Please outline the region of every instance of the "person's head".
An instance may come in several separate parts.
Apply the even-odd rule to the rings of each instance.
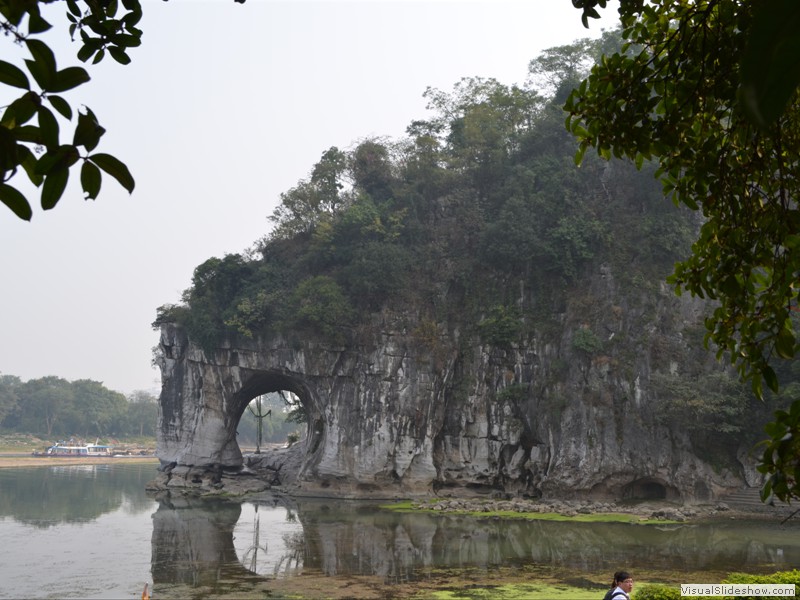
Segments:
[[[619,571],[614,574],[614,584],[619,587],[624,591],[630,595],[633,585],[633,579],[629,573],[625,571]]]

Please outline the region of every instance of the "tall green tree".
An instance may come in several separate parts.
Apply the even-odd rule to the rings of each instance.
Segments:
[[[149,392],[139,390],[134,392],[127,398],[128,402],[124,433],[140,437],[147,436],[155,436],[158,414],[157,398]]]
[[[0,379],[0,425],[9,430],[64,438],[75,436],[84,439],[124,435],[145,436],[155,435],[157,416],[157,398],[148,392],[136,391],[127,399],[123,394],[106,388],[102,383],[91,380],[70,381],[54,376],[43,377],[22,382],[19,377],[4,374]]]
[[[230,319],[238,298],[248,277],[252,270],[252,265],[240,254],[228,254],[222,258],[212,257],[196,268],[192,280],[192,287],[184,292],[183,299],[191,308],[186,324],[192,336],[207,349],[210,349],[226,327],[226,321]]]
[[[292,317],[292,323],[296,328],[314,330],[331,339],[340,340],[342,329],[352,322],[353,312],[347,298],[335,280],[326,276],[318,276],[304,280],[298,285],[293,294],[291,300],[292,305],[296,307]]]
[[[743,23],[746,47],[740,58],[742,72],[741,87],[743,106],[753,123],[764,126],[774,123],[790,103],[800,84],[800,42],[796,34],[800,21],[800,5],[793,0],[772,0],[768,2],[748,2],[751,19]],[[607,0],[571,0],[574,6],[582,10],[582,21],[585,27],[589,28],[589,18],[601,18],[597,8],[607,8]],[[620,0],[620,15],[624,18],[635,13],[646,10],[643,0]],[[659,10],[654,6],[650,6],[649,10]]]
[[[19,410],[20,414],[19,423],[20,429],[24,431],[42,432],[48,436],[67,432],[61,427],[63,418],[71,406],[74,399],[74,390],[67,380],[53,376],[48,376],[42,378],[28,381],[20,387],[19,396]]]
[[[776,391],[780,384],[772,364],[776,358],[793,359],[799,347],[791,314],[798,309],[798,273],[800,269],[800,211],[796,203],[800,189],[800,165],[795,158],[800,152],[800,106],[797,95],[799,45],[792,25],[800,14],[797,3],[738,0],[669,0],[656,3],[625,1],[620,4],[623,50],[603,58],[566,101],[567,125],[580,142],[578,161],[591,146],[603,157],[627,157],[639,165],[654,159],[659,165],[657,173],[669,197],[703,214],[703,225],[690,257],[677,264],[670,279],[679,294],[684,291],[717,301],[717,308],[707,322],[707,342],[717,347],[719,356],[727,355],[760,397],[764,384]],[[782,496],[800,498],[800,456],[794,454],[777,471],[773,468],[765,491],[771,491],[776,477],[790,481]],[[786,99],[769,109],[754,100],[761,85]],[[768,452],[794,452],[792,445],[772,445]],[[780,435],[798,435],[796,418]],[[579,3],[590,12],[604,1]],[[772,81],[776,65],[770,60],[755,61],[772,55],[780,72]],[[765,78],[754,77],[756,70],[763,69]]]
[[[68,431],[87,437],[95,436],[99,437],[122,433],[122,429],[128,407],[127,400],[123,394],[108,389],[100,382],[89,380],[77,380],[72,382],[73,396],[70,413],[71,417]]]
[[[0,375],[0,425],[3,425],[5,418],[14,412],[17,407],[19,399],[17,391],[22,382],[19,377],[11,375]]]
[[[287,239],[297,235],[310,233],[321,223],[329,221],[341,208],[346,202],[346,195],[343,191],[345,178],[348,172],[348,159],[346,154],[334,146],[324,152],[320,160],[313,168],[310,178],[302,180],[293,188],[281,195],[281,202],[269,218],[275,227],[269,237],[276,239]]]
[[[447,163],[450,168],[469,174],[482,197],[487,198],[490,194],[492,186],[502,175],[502,171],[510,155],[518,150],[521,138],[530,131],[537,115],[544,104],[544,98],[535,90],[514,85],[507,86],[492,78],[469,77],[461,79],[450,92],[429,88],[424,93],[429,109],[434,111],[434,117],[431,121],[433,128],[445,136],[445,142],[449,151]]]

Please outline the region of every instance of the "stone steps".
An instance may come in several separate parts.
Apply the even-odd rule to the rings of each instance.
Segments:
[[[791,512],[794,508],[785,503],[775,500],[773,505],[765,504],[760,500],[760,488],[741,488],[741,489],[725,496],[719,499],[732,510],[746,512],[775,513]]]

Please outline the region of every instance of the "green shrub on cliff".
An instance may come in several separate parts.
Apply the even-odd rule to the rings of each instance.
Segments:
[[[348,300],[337,283],[331,277],[318,276],[304,280],[299,284],[292,295],[290,302],[295,308],[291,315],[291,328],[302,330],[311,330],[319,333],[325,338],[338,341],[342,338],[341,330],[351,324],[353,312]]]

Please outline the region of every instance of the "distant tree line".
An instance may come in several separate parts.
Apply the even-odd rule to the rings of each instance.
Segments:
[[[157,421],[157,398],[146,391],[135,391],[127,397],[121,393],[107,389],[101,382],[86,379],[73,381],[51,376],[25,381],[14,375],[0,375],[0,430],[37,434],[48,439],[75,437],[85,438],[106,437],[155,437]]]
[[[86,439],[114,437],[155,437],[158,414],[158,398],[147,391],[136,391],[127,396],[107,388],[100,382],[89,380],[70,381],[54,376],[50,376],[24,381],[17,376],[0,374],[0,431],[34,434],[53,441],[72,437]],[[262,444],[285,443],[291,436],[301,436],[305,414],[296,397],[290,394],[273,393],[262,397],[262,413],[270,412],[262,421]],[[237,429],[239,445],[255,448],[257,441],[257,420],[251,410],[244,411]]]

